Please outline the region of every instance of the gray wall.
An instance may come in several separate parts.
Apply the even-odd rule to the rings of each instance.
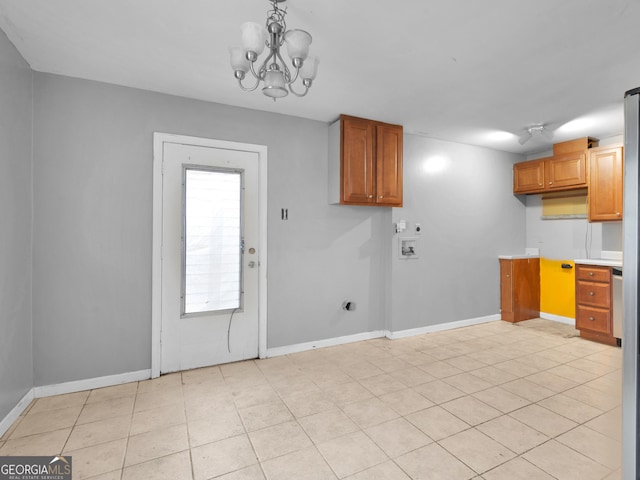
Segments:
[[[27,64],[0,29],[0,419],[4,418],[33,385],[31,296],[32,268],[31,242],[32,234],[31,142],[32,136],[32,72]]]
[[[542,220],[542,195],[527,195],[526,199],[527,211],[526,215],[527,223],[527,247],[540,248],[540,255],[548,259],[561,260],[571,260],[581,258],[599,258],[602,250],[602,223],[590,223],[585,219],[560,219]]]
[[[323,123],[209,103],[48,74],[35,73],[34,210],[35,231],[33,292],[35,385],[43,385],[150,368],[151,336],[152,136],[155,131],[267,145],[269,158],[268,347],[275,347],[384,329],[385,258],[388,253],[390,209],[329,206],[327,200],[328,126]],[[359,309],[350,314],[339,309],[344,299],[356,301]],[[280,221],[280,208],[289,208],[289,221]]]
[[[33,331],[34,385],[45,385],[150,368],[151,292],[152,134],[156,131],[267,145],[269,150],[268,344],[270,348],[384,329],[398,330],[495,314],[499,312],[498,254],[522,252],[525,246],[524,205],[511,194],[511,166],[520,156],[408,135],[405,141],[405,208],[397,209],[337,206],[327,203],[328,127],[325,123],[225,106],[49,74],[35,73],[34,92],[33,194]],[[420,261],[413,263],[397,260],[392,224],[399,217],[424,224]],[[449,170],[430,176],[422,173],[426,156],[441,153],[450,159]],[[356,312],[344,312],[339,308],[344,299],[358,304]],[[289,208],[289,221],[280,221],[280,208]]]
[[[441,323],[475,318],[499,313],[499,269],[498,254],[524,254],[525,245],[525,207],[522,200],[512,194],[512,163],[524,160],[524,156],[405,134],[404,152],[404,207],[393,210],[393,221],[407,220],[408,230],[394,237],[391,247],[391,264],[392,302],[390,310],[391,330],[398,331]],[[418,259],[407,260],[399,259],[397,237],[414,237],[416,223],[422,223],[422,231],[418,239]],[[430,170],[435,158],[444,167],[436,172]]]
[[[526,215],[527,229],[527,247],[540,248],[540,254],[546,258],[558,260],[569,260],[587,258],[599,258],[603,250],[610,251],[623,251],[622,222],[598,222],[590,223],[585,219],[562,219],[542,220],[542,195],[527,195],[526,199],[527,211]]]
[[[602,225],[602,249],[609,251],[622,251],[624,242],[623,233],[623,222],[609,222]]]

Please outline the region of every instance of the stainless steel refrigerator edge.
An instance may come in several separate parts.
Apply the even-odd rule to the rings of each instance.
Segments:
[[[638,450],[638,397],[637,393],[638,375],[638,263],[639,256],[638,207],[638,195],[639,177],[638,173],[640,129],[640,87],[625,93],[625,157],[624,172],[623,269],[624,273],[623,282],[623,385],[622,408],[622,439],[623,443],[622,478],[628,480],[639,478],[638,460],[640,456]]]

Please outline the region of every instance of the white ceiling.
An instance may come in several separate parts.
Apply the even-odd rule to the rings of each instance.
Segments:
[[[585,136],[604,138],[623,133],[623,97],[626,90],[640,86],[640,0],[400,0],[396,2],[374,2],[370,0],[288,0],[287,28],[303,28],[313,34],[312,52],[320,57],[319,74],[309,94],[302,99],[291,95],[274,103],[260,92],[246,93],[239,90],[228,62],[228,47],[239,44],[239,24],[248,20],[264,23],[269,2],[259,0],[0,0],[0,26],[34,70],[76,77],[329,122],[343,113],[404,125],[406,132],[520,153],[532,153],[548,149],[552,143]],[[553,142],[535,139],[521,146],[516,139],[533,123],[544,123],[556,130]]]

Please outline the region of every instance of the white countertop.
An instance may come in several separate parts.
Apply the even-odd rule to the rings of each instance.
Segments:
[[[612,259],[604,259],[600,258],[598,259],[577,259],[573,261],[577,264],[589,265],[600,266],[609,266],[613,267],[622,268],[623,264],[622,260]]]
[[[511,255],[499,255],[498,258],[508,260],[522,259],[533,258],[540,258],[540,252],[539,248],[532,248],[526,247],[524,253]]]

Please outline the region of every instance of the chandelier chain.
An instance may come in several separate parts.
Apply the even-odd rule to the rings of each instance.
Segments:
[[[273,9],[267,12],[267,19],[265,24],[268,29],[270,23],[275,22],[279,23],[282,27],[282,31],[285,32],[286,30],[286,24],[285,17],[287,13],[287,7],[280,9],[277,4],[276,0],[270,0],[272,4]],[[284,44],[283,43],[283,36],[280,40],[280,45]]]

